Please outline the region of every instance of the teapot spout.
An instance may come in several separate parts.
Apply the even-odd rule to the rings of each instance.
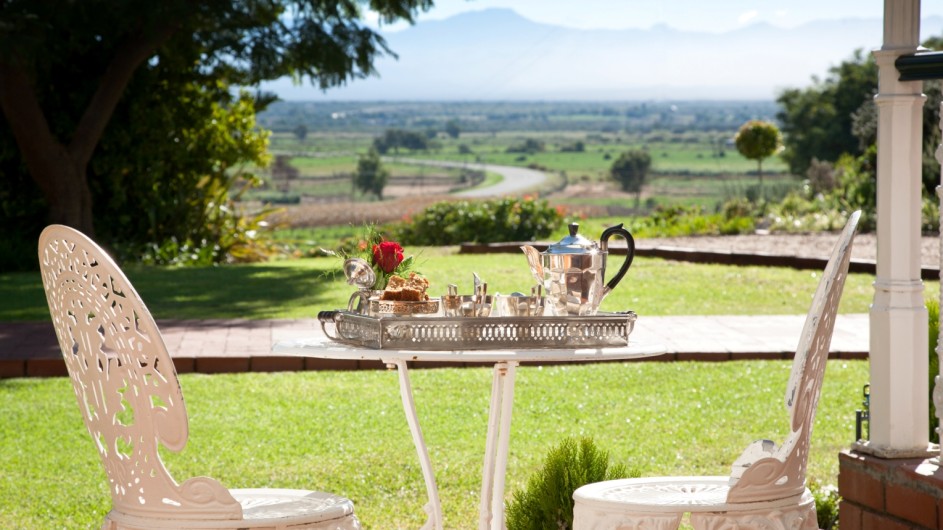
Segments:
[[[520,247],[525,254],[527,260],[533,276],[539,285],[542,285],[544,280],[544,271],[541,258],[540,253],[535,247],[528,245],[524,245]]]

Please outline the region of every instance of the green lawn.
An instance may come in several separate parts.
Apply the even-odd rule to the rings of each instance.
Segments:
[[[327,490],[352,497],[366,529],[415,529],[423,523],[424,486],[399,400],[396,376],[386,371],[182,375],[182,382],[191,421],[190,445],[180,454],[164,453],[167,465],[178,480],[201,474],[214,476],[230,487],[304,487]],[[787,427],[781,399],[791,364],[780,360],[717,363],[653,362],[521,368],[518,372],[507,493],[521,487],[542,461],[546,451],[566,436],[591,436],[617,460],[645,474],[724,474],[741,449],[755,438],[784,439]],[[105,479],[66,378],[0,380],[0,470],[0,528],[96,528],[110,505]],[[321,258],[248,265],[185,269],[130,267],[125,268],[156,318],[311,318],[321,309],[343,307],[352,289],[338,276],[330,276],[341,260]],[[624,281],[604,303],[604,310],[634,309],[641,315],[805,313],[820,273],[773,268],[702,265],[638,258]],[[491,374],[487,368],[414,370],[411,375],[419,412],[441,493],[447,529],[465,529],[476,520]],[[853,441],[854,412],[869,371],[865,361],[830,361],[810,457],[810,479],[826,484],[837,484],[837,453]],[[463,292],[471,290],[471,271],[478,271],[494,293],[525,289],[531,282],[522,254],[455,256],[453,247],[419,249],[419,266],[439,293],[447,283],[458,283]],[[38,273],[0,274],[0,320],[48,320]],[[842,312],[866,312],[873,293],[872,276],[852,273],[847,280]],[[602,228],[585,222],[588,234]]]
[[[163,268],[128,266],[125,271],[156,318],[312,318],[322,309],[345,307],[352,290],[339,272],[341,258],[316,258],[256,264],[201,268]],[[776,268],[694,264],[639,257],[621,283],[603,303],[602,310],[634,310],[643,318],[647,315],[783,314],[805,314],[819,278],[819,272]],[[418,270],[428,276],[433,296],[444,293],[449,283],[455,283],[463,294],[472,291],[472,271],[478,272],[492,293],[528,292],[533,282],[523,254],[457,255],[454,248],[408,248],[406,253],[415,252]],[[0,274],[0,320],[46,320],[48,315],[38,273]],[[866,312],[873,296],[872,275],[850,274],[839,311],[858,313]],[[586,224],[586,234],[600,233],[591,222]],[[927,292],[936,292],[936,282],[928,282]],[[612,257],[617,267],[620,257]]]
[[[182,375],[182,383],[191,422],[189,444],[181,454],[164,452],[165,463],[178,481],[197,475],[211,475],[230,487],[303,487],[330,491],[351,497],[366,529],[417,529],[424,521],[425,489],[401,407],[395,374],[383,371]],[[729,465],[749,442],[760,437],[782,441],[788,428],[782,401],[791,363],[780,361],[746,361],[719,363],[654,362],[520,368],[518,372],[506,489],[508,499],[540,464],[547,450],[567,436],[590,436],[616,460],[644,474],[728,474]],[[0,529],[97,528],[110,504],[105,478],[67,378],[0,380],[0,470]],[[447,529],[469,529],[477,518],[491,373],[487,368],[415,370],[411,372],[418,412],[436,472]],[[850,445],[854,436],[854,410],[869,372],[865,361],[832,361],[828,365],[810,457],[809,478],[824,484],[837,484],[837,453]]]

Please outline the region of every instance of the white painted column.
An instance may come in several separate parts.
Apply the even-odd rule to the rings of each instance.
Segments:
[[[920,277],[922,108],[926,97],[922,94],[922,81],[900,82],[894,62],[899,55],[915,52],[919,44],[920,0],[885,0],[883,47],[874,53],[879,69],[879,90],[875,99],[878,109],[877,197],[877,266],[874,297],[870,312],[870,441],[859,445],[858,449],[884,457],[924,456],[928,454],[928,332],[927,313],[923,297],[924,286]]]

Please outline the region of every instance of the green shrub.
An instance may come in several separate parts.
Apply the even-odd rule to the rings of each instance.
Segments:
[[[766,216],[771,231],[786,232],[807,232],[839,230],[843,226],[848,213],[858,209],[862,210],[862,216],[859,222],[859,230],[865,232],[874,230],[876,225],[876,180],[874,168],[875,156],[873,149],[869,149],[866,153],[858,157],[844,155],[835,163],[834,174],[837,181],[835,187],[826,193],[816,189],[811,183],[807,182],[802,190],[790,193],[777,203],[768,205]],[[928,230],[939,224],[932,219],[938,209],[924,200],[923,210],[924,228]]]
[[[705,214],[699,207],[676,207],[657,208],[649,217],[635,218],[627,227],[633,235],[640,238],[661,237],[676,237],[696,235],[729,235],[751,233],[755,231],[755,223],[751,215],[740,216],[736,208],[717,214]]]
[[[722,204],[721,211],[726,219],[731,219],[739,217],[749,217],[753,215],[754,208],[753,204],[743,197],[729,199]]]
[[[599,450],[590,438],[583,437],[579,439],[567,438],[548,452],[543,467],[530,477],[525,489],[514,493],[513,498],[506,506],[507,530],[568,530],[572,528],[574,503],[573,494],[576,489],[584,485],[600,481],[639,476],[638,472],[629,473],[623,465],[610,465],[608,452]]]
[[[816,483],[812,482],[809,487],[815,501],[817,518],[817,528],[824,530],[838,530],[839,516],[839,505],[841,498],[836,487],[831,485],[821,486]]]
[[[766,217],[769,224],[769,229],[774,232],[798,233],[828,231],[835,231],[842,228],[850,211],[830,203],[824,198],[820,196],[810,199],[805,198],[799,193],[793,193],[777,204],[769,204]]]
[[[753,233],[755,230],[755,223],[751,217],[737,217],[724,220],[720,225],[719,230],[722,235],[732,235]]]
[[[399,227],[395,237],[403,244],[431,246],[460,244],[466,242],[485,243],[515,241],[530,241],[547,237],[562,224],[564,219],[562,213],[548,204],[546,200],[506,198],[486,201],[449,201],[433,204]]]
[[[935,197],[925,197],[922,198],[921,219],[921,230],[925,233],[935,234],[939,232],[940,228],[940,220],[939,203]]]

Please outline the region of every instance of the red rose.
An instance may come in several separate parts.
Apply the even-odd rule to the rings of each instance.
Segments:
[[[396,242],[383,241],[378,245],[373,245],[373,261],[386,273],[392,273],[396,268],[404,259],[403,248]]]

